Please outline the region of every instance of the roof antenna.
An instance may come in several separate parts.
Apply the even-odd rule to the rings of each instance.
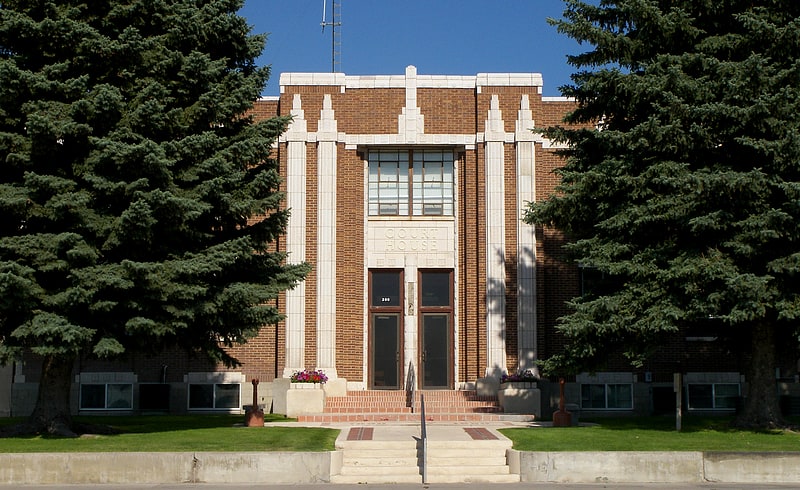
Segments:
[[[327,0],[322,0],[322,23],[321,21],[322,32],[324,33],[326,25],[331,27],[331,39],[332,45],[331,60],[331,71],[334,73],[341,72],[341,24],[341,6],[342,0],[331,0],[332,6],[332,21],[326,21],[326,10]]]

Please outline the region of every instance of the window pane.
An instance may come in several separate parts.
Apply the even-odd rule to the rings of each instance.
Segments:
[[[418,151],[414,153],[413,176],[413,215],[453,215],[453,169],[454,165],[452,152],[434,151]]]
[[[191,384],[189,387],[189,409],[197,409],[202,408],[209,409],[214,408],[214,386],[211,384]]]
[[[610,385],[607,385],[608,394],[607,399],[607,408],[612,409],[628,409],[632,408],[632,386],[628,384],[614,384]]]
[[[101,409],[105,408],[105,384],[81,384],[80,405],[82,409]]]
[[[239,408],[239,396],[240,388],[239,384],[217,384],[215,387],[215,408]]]
[[[398,388],[400,379],[398,362],[399,356],[399,314],[380,314],[372,316],[373,340],[372,346],[373,380],[373,386],[384,388]]]
[[[372,282],[372,293],[371,306],[400,306],[400,272],[374,272],[371,274]]]
[[[450,272],[423,272],[421,275],[421,306],[425,307],[432,306],[450,306]]]
[[[691,409],[713,409],[713,388],[711,384],[690,384],[688,387],[688,407]]]
[[[605,408],[605,386],[601,384],[583,384],[581,387],[582,408]]]
[[[370,215],[408,215],[408,175],[407,152],[394,152],[373,152],[369,153],[368,190],[368,211]]]
[[[107,408],[112,409],[132,409],[132,384],[109,384],[107,387]]]
[[[739,396],[739,384],[714,384],[715,400],[715,408],[720,409],[735,409],[736,407]]]

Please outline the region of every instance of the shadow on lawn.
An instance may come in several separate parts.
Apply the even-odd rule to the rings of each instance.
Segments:
[[[675,416],[634,417],[613,417],[595,418],[590,421],[601,426],[607,430],[614,430],[627,431],[632,430],[674,432],[676,427]],[[734,420],[734,416],[708,416],[684,415],[682,419],[681,432],[692,433],[712,431],[721,433],[754,432],[779,435],[782,431],[764,430],[747,430],[731,426]],[[790,422],[795,423],[800,422],[797,417],[789,417]]]
[[[145,415],[77,416],[72,419],[74,423],[82,427],[108,427],[114,432],[104,434],[111,436],[118,434],[140,434],[202,429],[227,428],[243,425],[245,419],[244,415],[232,414],[208,414],[196,415]],[[28,419],[21,417],[0,419],[0,430],[23,423]],[[295,420],[278,414],[265,414],[265,422],[283,422]],[[41,434],[17,434],[9,436],[16,438],[33,438],[37,437],[50,438],[60,437]]]

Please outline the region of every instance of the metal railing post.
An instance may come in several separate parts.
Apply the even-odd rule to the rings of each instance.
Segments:
[[[428,484],[427,471],[427,435],[425,411],[424,394],[421,394],[420,398],[421,412],[421,429],[422,451],[421,466],[422,464],[422,484]]]

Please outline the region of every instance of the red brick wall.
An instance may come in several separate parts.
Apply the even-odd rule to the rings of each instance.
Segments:
[[[336,343],[336,361],[338,375],[350,381],[364,381],[362,366],[366,360],[363,350],[364,335],[365,287],[364,273],[366,265],[364,256],[365,240],[364,217],[364,165],[360,155],[352,150],[345,150],[342,144],[338,146],[337,188],[337,209],[342,210],[337,216],[336,231],[336,264],[337,269],[336,286],[337,293],[336,314],[337,320]]]
[[[477,114],[474,110],[475,102],[475,91],[470,89],[431,89],[419,88],[417,92],[417,103],[424,118],[425,134],[469,134],[475,132]]]

